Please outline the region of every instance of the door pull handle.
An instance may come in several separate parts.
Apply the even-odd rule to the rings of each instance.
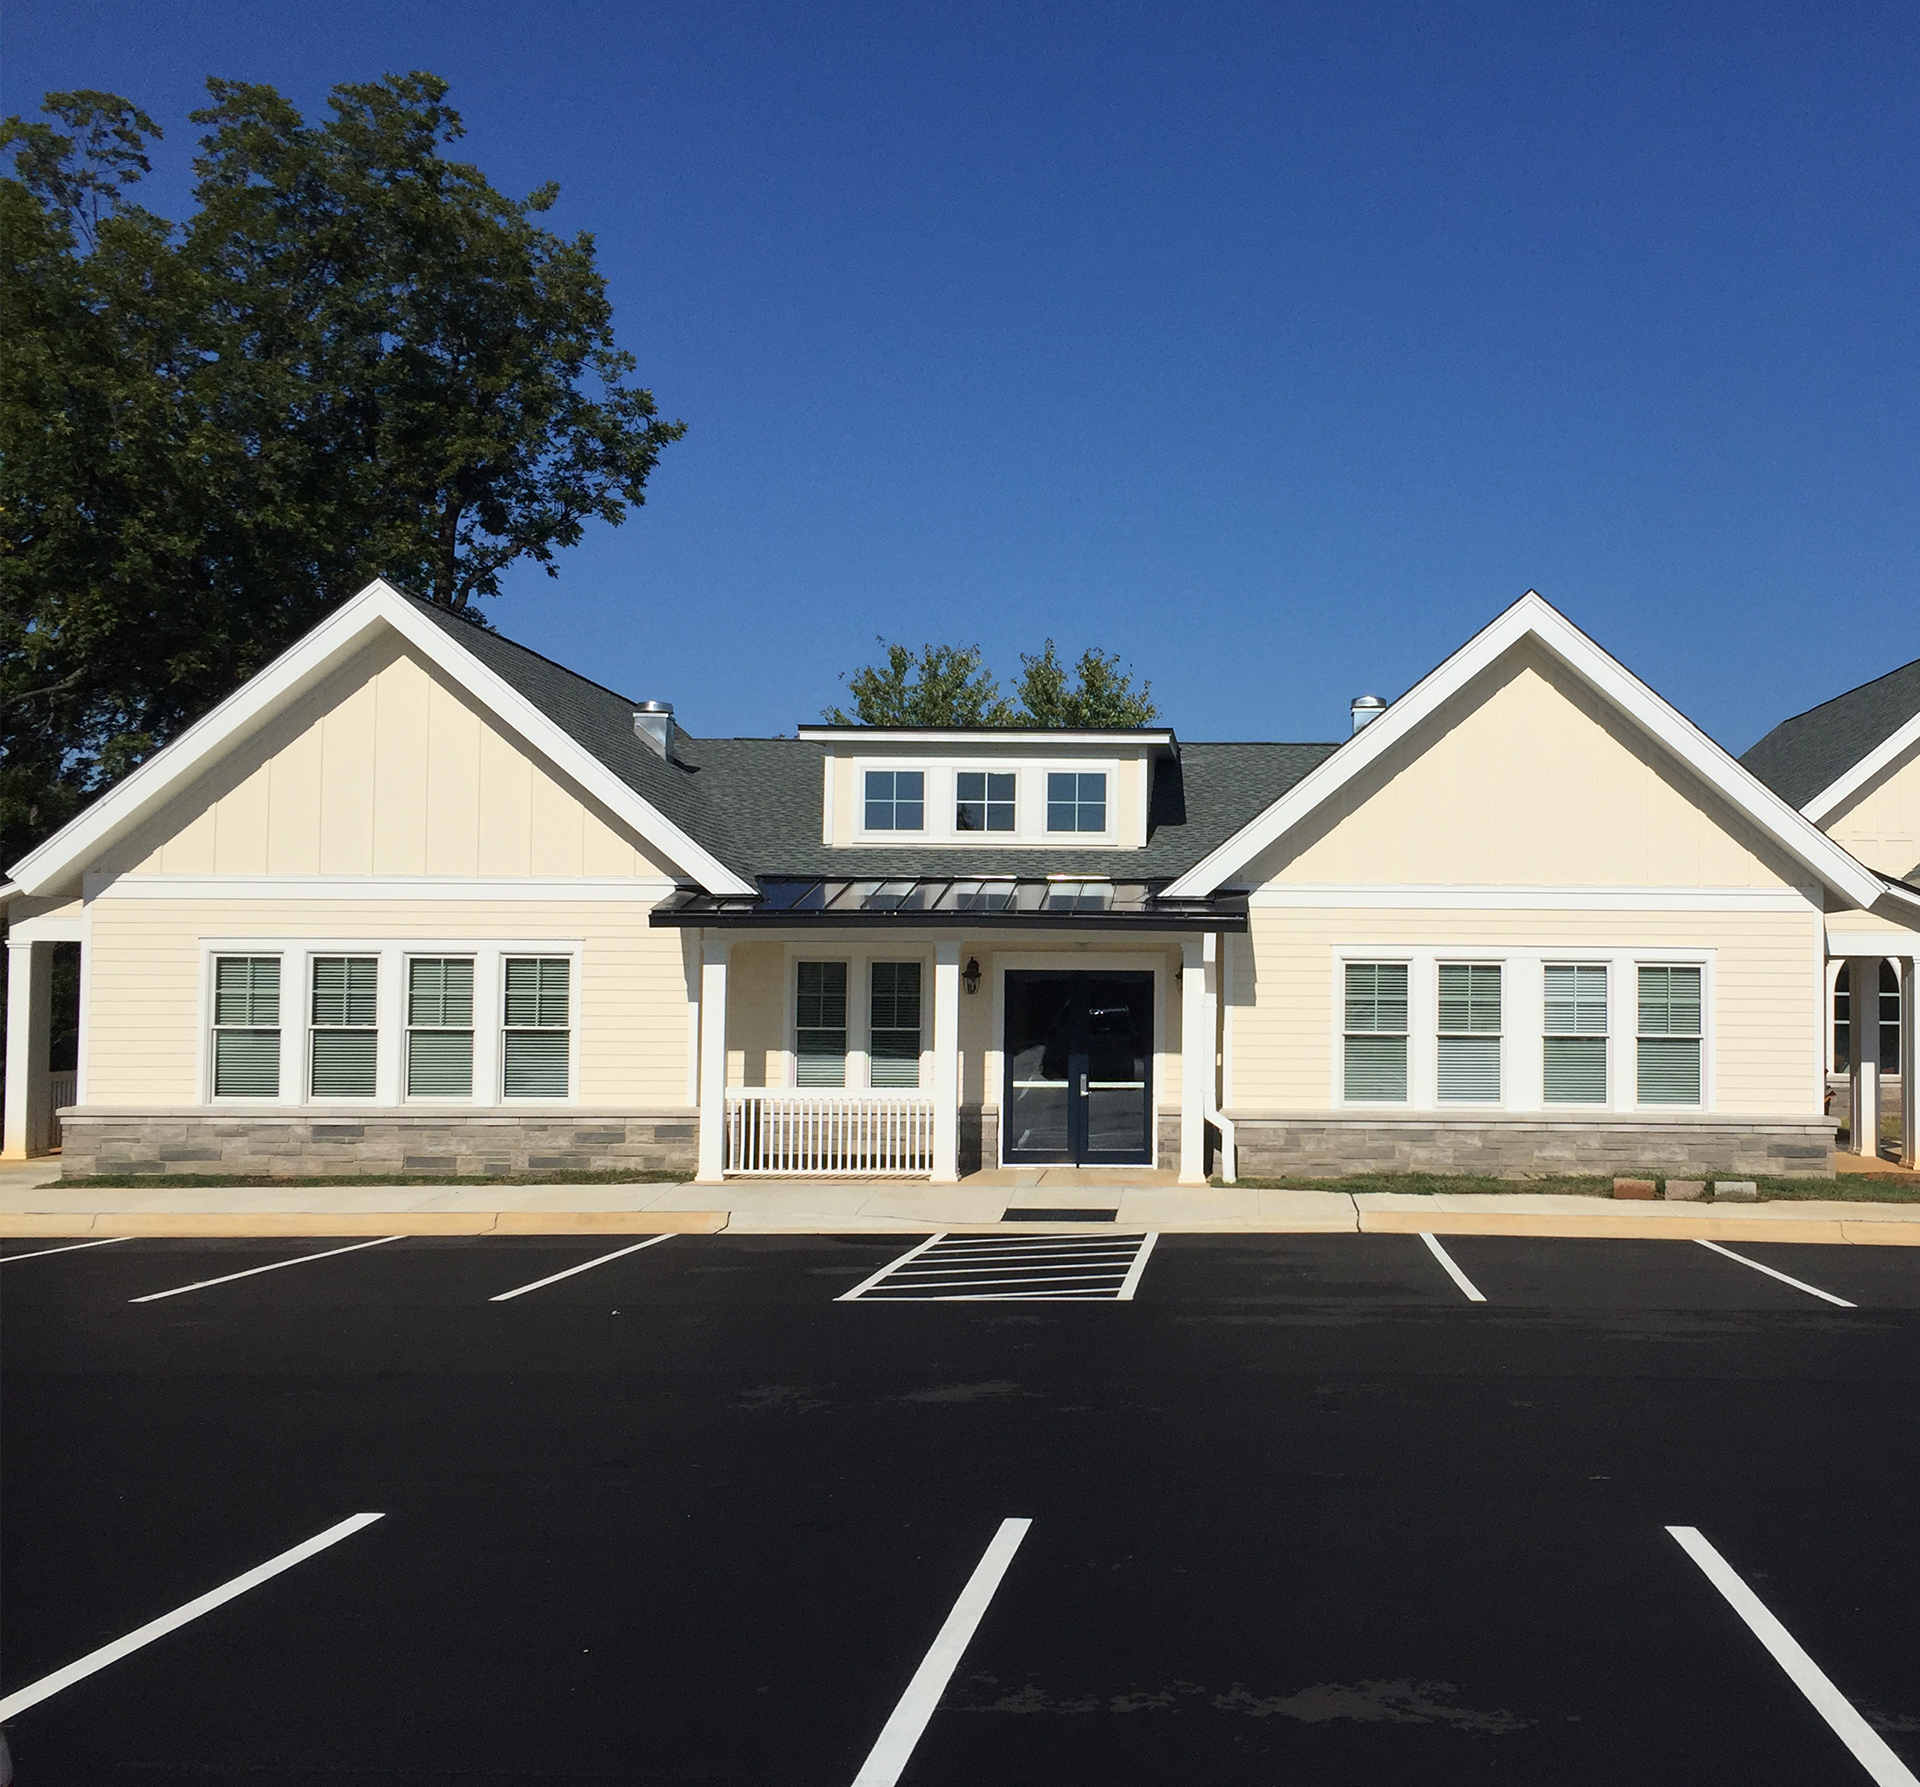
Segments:
[[[1083,1098],[1089,1097],[1089,1076],[1086,1072],[1080,1076],[1079,1095]]]

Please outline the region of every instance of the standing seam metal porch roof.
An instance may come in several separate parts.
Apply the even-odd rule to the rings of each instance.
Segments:
[[[437,605],[412,597],[422,612],[662,813],[734,871],[751,878],[834,877],[882,878],[1066,875],[1159,882],[1181,874],[1250,822],[1338,747],[1333,743],[1187,742],[1155,762],[1145,848],[1016,847],[997,852],[986,846],[829,847],[821,839],[824,745],[795,738],[700,739],[678,732],[674,761],[664,760],[632,730],[638,703]]]

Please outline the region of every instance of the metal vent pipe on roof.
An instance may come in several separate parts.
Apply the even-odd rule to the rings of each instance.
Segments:
[[[648,701],[641,704],[633,714],[634,734],[669,762],[673,760],[675,733],[674,710],[670,702]]]
[[[1350,705],[1352,732],[1356,734],[1365,726],[1385,711],[1388,703],[1378,696],[1364,695],[1353,699]]]

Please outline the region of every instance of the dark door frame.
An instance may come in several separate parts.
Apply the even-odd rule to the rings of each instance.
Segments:
[[[998,1159],[1001,1166],[1077,1165],[1126,1167],[1153,1165],[1157,1151],[1157,1118],[1155,1060],[1158,1050],[1159,976],[1153,963],[1135,967],[1005,967],[1002,978],[998,1043],[1001,1057]],[[1146,992],[1145,1037],[1140,1146],[1138,1154],[1125,1159],[1091,1159],[1087,1136],[1087,1095],[1074,1082],[1084,1082],[1087,1053],[1084,1046],[1070,1054],[1068,1072],[1068,1114],[1069,1152],[1048,1161],[1010,1159],[1008,1139],[1013,1103],[1014,1050],[1008,1046],[1012,1002],[1010,983],[1014,978],[1082,982],[1123,980],[1144,983]],[[1085,1006],[1083,994],[1081,1016],[1084,1043]]]

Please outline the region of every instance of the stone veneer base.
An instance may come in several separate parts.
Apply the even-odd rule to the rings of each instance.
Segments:
[[[1641,1169],[1692,1177],[1728,1176],[1833,1177],[1835,1122],[1825,1119],[1591,1117],[1587,1118],[1405,1116],[1344,1114],[1299,1117],[1235,1116],[1236,1174],[1248,1178],[1331,1177],[1374,1172],[1421,1172],[1515,1178],[1554,1175],[1610,1174]]]
[[[627,1170],[695,1172],[699,1126],[695,1112],[537,1114],[517,1112],[426,1114],[386,1112],[265,1114],[221,1111],[73,1111],[63,1119],[62,1176],[187,1173],[257,1178],[397,1174],[497,1175],[515,1173],[583,1173]]]

